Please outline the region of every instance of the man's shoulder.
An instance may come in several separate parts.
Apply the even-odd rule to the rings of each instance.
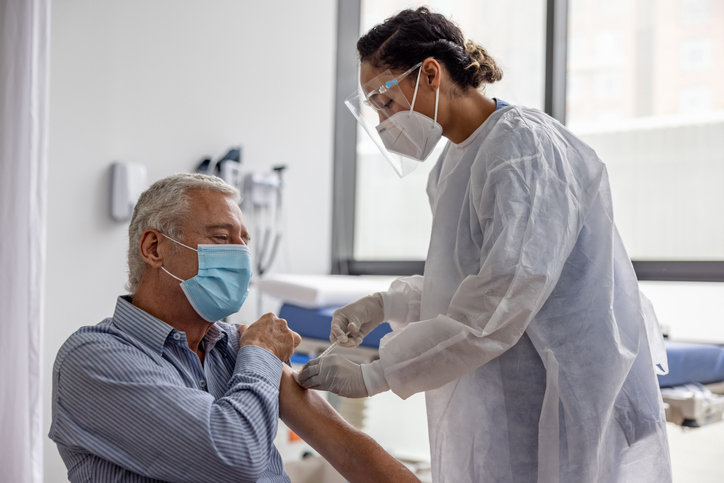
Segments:
[[[71,349],[75,347],[81,346],[89,342],[100,341],[119,338],[120,334],[119,332],[113,325],[113,319],[110,317],[93,326],[83,326],[70,335],[61,348]]]
[[[57,354],[54,366],[54,372],[58,372],[71,354],[75,358],[91,360],[96,364],[103,364],[106,358],[104,356],[109,354],[108,348],[115,346],[117,347],[133,345],[128,336],[119,330],[113,324],[113,318],[107,318],[96,325],[82,327],[68,337],[59,350]]]

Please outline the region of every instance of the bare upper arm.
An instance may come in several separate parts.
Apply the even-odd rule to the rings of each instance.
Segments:
[[[285,365],[280,384],[280,416],[284,423],[311,446],[351,483],[365,482],[390,483],[420,482],[404,465],[389,454],[371,438],[345,421],[317,391],[301,388],[294,379],[292,369]]]

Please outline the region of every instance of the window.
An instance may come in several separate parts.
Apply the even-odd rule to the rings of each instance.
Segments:
[[[706,71],[711,69],[711,41],[708,39],[697,39],[682,42],[680,49],[681,53],[681,70],[685,72],[689,72]]]
[[[597,2],[595,14],[599,16],[606,17],[614,16],[620,12],[622,7],[622,0],[597,0]]]
[[[622,47],[621,42],[621,37],[620,32],[616,30],[606,29],[598,32],[595,36],[595,51],[600,63],[601,62],[610,63],[616,63],[617,59]]]
[[[636,260],[724,260],[724,190],[720,187],[724,176],[724,146],[720,134],[724,129],[724,85],[716,76],[712,64],[713,52],[724,52],[724,36],[703,37],[710,32],[697,23],[678,21],[678,10],[667,8],[663,2],[623,2],[615,15],[604,18],[593,15],[571,16],[568,27],[571,36],[596,43],[597,59],[617,62],[615,69],[603,66],[595,74],[594,99],[589,102],[569,102],[566,106],[571,130],[592,146],[607,166],[612,187],[616,222],[631,257]],[[593,68],[584,58],[569,57],[567,71],[571,80]],[[707,17],[705,25],[724,30],[724,10],[717,18]],[[590,8],[589,1],[570,0],[572,10]],[[683,2],[702,6],[695,15],[711,15],[704,2]],[[617,25],[617,33],[609,29],[611,24]]]
[[[622,89],[622,78],[619,71],[606,69],[597,72],[595,79],[595,96],[598,101],[612,101],[617,100],[621,97]]]
[[[361,128],[357,128],[356,143],[355,197],[353,214],[354,220],[351,253],[353,259],[371,261],[398,261],[425,260],[431,227],[431,211],[425,189],[428,175],[445,145],[445,140],[441,141],[426,162],[420,164],[413,173],[402,179],[396,175]],[[486,88],[486,95],[503,99],[511,103],[543,108],[544,67],[545,57],[545,3],[538,0],[518,0],[507,2],[492,0],[460,1],[455,2],[435,0],[425,3],[432,10],[447,16],[459,25],[464,34],[486,48],[503,70],[503,80]],[[360,0],[360,35],[400,10],[418,6],[406,0]]]
[[[705,23],[710,20],[709,5],[709,0],[683,0],[681,3],[681,19],[685,25],[693,25]]]
[[[570,36],[568,39],[567,52],[568,58],[581,60],[585,58],[586,53],[585,49],[584,38]]]
[[[543,109],[565,122],[570,129],[593,147],[607,165],[612,187],[617,225],[642,280],[724,280],[724,201],[724,192],[719,185],[724,176],[724,146],[720,134],[724,128],[724,84],[714,77],[722,68],[713,61],[724,56],[724,9],[710,9],[707,0],[680,0],[692,9],[685,19],[664,2],[608,2],[593,0],[439,1],[428,2],[428,6],[456,21],[466,35],[484,46],[503,68],[504,80],[488,87],[487,94],[514,103]],[[411,174],[400,180],[345,110],[337,109],[335,159],[335,217],[333,265],[337,273],[419,274],[427,251],[432,219],[425,189],[427,176],[444,144]],[[340,52],[338,56],[337,105],[356,87],[358,75],[354,47],[358,36],[400,9],[417,6],[401,0],[340,0]]]
[[[679,107],[678,111],[683,114],[696,113],[701,113],[711,110],[712,106],[712,89],[708,86],[690,86],[688,87],[684,87],[680,90],[679,99]]]

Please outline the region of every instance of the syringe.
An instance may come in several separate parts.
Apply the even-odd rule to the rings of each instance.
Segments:
[[[320,358],[325,356],[332,352],[339,344],[339,340],[338,340],[333,343],[324,351],[318,356]],[[293,374],[294,379],[298,382],[299,382],[298,377],[298,372],[295,371]],[[345,335],[349,336],[349,332]]]
[[[337,340],[329,346],[326,350],[321,353],[318,357],[323,357],[327,355],[333,351],[339,344],[339,340]],[[349,331],[344,335],[348,336],[351,335]]]
[[[333,351],[339,344],[339,342],[338,340],[333,343],[317,357],[323,357],[327,355]]]

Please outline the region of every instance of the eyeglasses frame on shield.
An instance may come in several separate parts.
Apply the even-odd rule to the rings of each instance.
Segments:
[[[373,99],[375,96],[383,94],[393,87],[399,84],[407,76],[422,66],[422,61],[409,69],[399,76],[393,78],[365,95],[364,103],[371,108],[378,112],[385,112],[389,108],[384,105],[378,106]]]

